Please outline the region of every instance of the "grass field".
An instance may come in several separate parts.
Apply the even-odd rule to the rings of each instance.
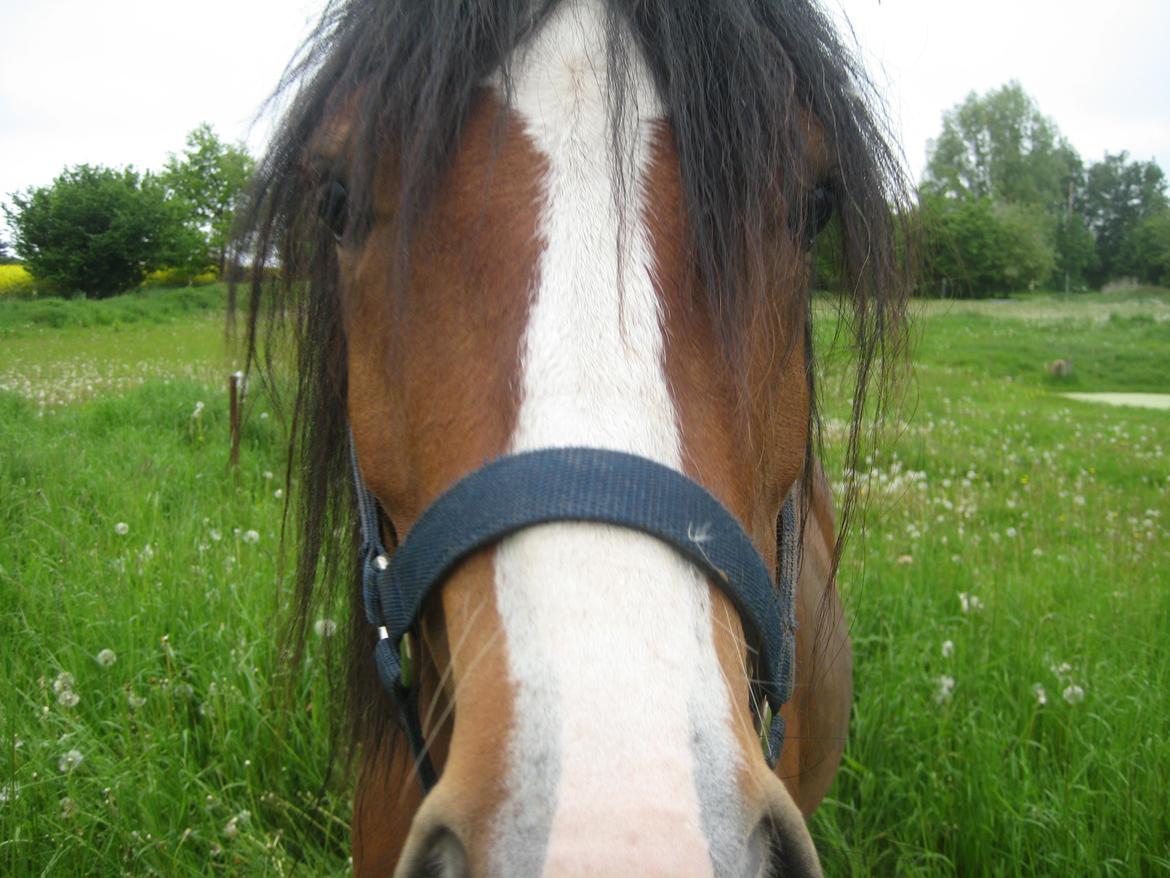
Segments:
[[[868,525],[854,534],[840,578],[853,624],[857,697],[846,763],[812,826],[828,875],[1154,875],[1170,873],[1170,414],[1071,403],[1059,391],[1170,391],[1170,294],[1144,290],[1129,296],[1039,297],[1004,303],[932,304],[919,307],[916,376],[891,431],[897,439],[867,460]],[[269,402],[253,393],[238,479],[229,472],[225,378],[238,363],[224,350],[219,287],[100,303],[2,302],[0,308],[0,660],[8,678],[0,693],[0,875],[343,875],[348,871],[348,793],[333,769],[325,715],[331,695],[323,669],[333,642],[320,624],[291,704],[274,620],[285,609],[277,555],[283,500],[282,427]],[[825,377],[829,443],[839,439],[845,393],[832,369]],[[1071,358],[1073,377],[1052,379],[1044,364]]]

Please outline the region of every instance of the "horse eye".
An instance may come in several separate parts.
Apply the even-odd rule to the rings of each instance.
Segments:
[[[321,190],[318,205],[318,215],[320,219],[331,231],[336,239],[340,241],[344,235],[348,213],[348,193],[346,187],[336,179],[324,184]]]
[[[817,236],[821,233],[832,217],[836,209],[837,203],[836,193],[831,185],[822,183],[816,186],[810,199],[806,221],[807,244],[811,247]]]

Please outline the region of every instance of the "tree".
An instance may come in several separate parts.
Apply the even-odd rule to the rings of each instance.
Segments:
[[[1116,155],[1106,154],[1104,160],[1089,167],[1082,203],[1084,213],[1096,240],[1097,266],[1092,278],[1099,284],[1115,278],[1141,275],[1141,266],[1132,262],[1129,255],[1134,249],[1128,242],[1146,219],[1167,210],[1166,177],[1156,162],[1130,162],[1125,151]]]
[[[208,265],[217,265],[221,276],[225,268],[232,227],[237,210],[241,206],[245,188],[254,168],[254,162],[244,147],[224,144],[207,123],[203,123],[188,134],[182,156],[170,155],[163,171],[162,180],[174,196],[186,203],[190,216],[188,227],[198,245],[181,266],[200,270]]]
[[[1070,209],[1066,214],[1057,221],[1054,240],[1055,272],[1056,281],[1063,283],[1065,292],[1075,290],[1083,290],[1095,272],[1097,264],[1095,240],[1083,217]]]
[[[974,93],[944,116],[943,131],[933,145],[923,184],[923,197],[941,198],[924,213],[929,235],[941,235],[931,259],[944,272],[940,276],[972,296],[1032,287],[1055,279],[1064,287],[1081,286],[1094,259],[1091,236],[1076,209],[1076,198],[1083,185],[1084,171],[1080,157],[1016,81],[981,96]],[[994,239],[996,253],[986,250]],[[938,245],[955,253],[938,252]]]
[[[15,235],[14,248],[32,275],[68,295],[79,291],[99,299],[138,285],[149,271],[163,266],[175,248],[183,223],[157,179],[149,174],[141,176],[131,168],[117,169],[81,165],[67,169],[49,186],[11,195],[15,209],[3,208]]]
[[[1077,187],[1083,174],[1080,157],[1059,131],[1055,123],[1041,113],[1032,98],[1026,94],[1018,82],[1014,81],[981,97],[971,92],[963,103],[945,114],[942,132],[932,147],[923,185],[929,192],[955,197],[992,198],[995,202],[1039,207],[1055,219],[1067,204],[1070,184]]]
[[[1047,281],[1056,264],[1055,252],[1046,235],[1047,222],[1037,209],[1010,205],[998,205],[990,198],[955,198],[923,193],[920,204],[923,293],[952,297],[979,297],[1008,293],[1041,285]]]
[[[1126,239],[1122,253],[1122,259],[1126,272],[1145,283],[1165,286],[1170,284],[1170,209],[1164,208],[1146,216]]]
[[[996,218],[998,226],[998,268],[1001,277],[999,289],[993,292],[1010,292],[1020,290],[1033,290],[1046,286],[1049,282],[1057,263],[1057,254],[1050,238],[1051,228],[1049,221],[1040,208],[1019,204],[1003,204],[996,207]]]

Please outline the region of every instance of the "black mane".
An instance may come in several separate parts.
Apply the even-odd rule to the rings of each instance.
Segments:
[[[330,230],[316,218],[321,190],[341,173],[349,191],[346,228],[357,234],[370,226],[373,181],[392,155],[398,180],[398,276],[407,271],[411,234],[459,143],[461,127],[484,79],[501,69],[507,87],[509,58],[561,0],[334,0],[286,73],[278,93],[291,98],[290,108],[257,175],[250,212],[240,229],[256,267],[280,263],[280,279],[269,284],[254,270],[248,330],[249,354],[255,359],[259,328],[291,315],[297,367],[290,471],[298,474],[297,620],[292,642],[300,644],[315,606],[352,584],[353,499],[346,459],[345,340],[337,308],[335,246]],[[632,33],[652,72],[676,140],[692,235],[691,250],[704,282],[706,304],[728,347],[734,347],[738,319],[774,293],[757,283],[781,205],[801,205],[816,184],[832,190],[838,203],[836,229],[857,366],[847,466],[856,459],[870,384],[881,409],[889,369],[901,347],[906,285],[899,265],[898,212],[905,190],[898,154],[889,144],[870,82],[819,6],[811,0],[604,0],[609,16],[612,110],[620,114],[630,65],[620,34]],[[372,675],[369,633],[354,588],[351,638],[349,702],[357,740],[383,726],[390,711]],[[308,159],[312,138],[341,111],[356,121],[344,170],[318,168]],[[827,133],[834,166],[830,179],[810,179],[802,111],[814,117]],[[851,491],[843,502],[842,533],[854,499]],[[814,416],[809,452],[819,436]]]

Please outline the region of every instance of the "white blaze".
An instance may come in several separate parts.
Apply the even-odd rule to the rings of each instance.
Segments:
[[[712,874],[700,803],[697,773],[717,766],[695,766],[694,735],[720,753],[733,753],[728,704],[715,654],[707,582],[681,556],[653,538],[607,526],[572,524],[535,527],[503,542],[496,553],[496,587],[517,699],[507,792],[492,871],[503,874],[537,868],[521,854],[528,830],[552,817],[545,871],[568,874],[590,861],[592,874],[616,874],[630,867],[630,858],[649,861],[669,875]],[[662,314],[652,281],[653,257],[643,214],[652,125],[663,113],[647,70],[637,56],[622,171],[629,184],[624,205],[615,196],[602,3],[564,3],[515,62],[513,108],[547,165],[539,229],[544,244],[523,345],[521,400],[512,451],[558,446],[591,446],[632,452],[681,470],[679,426],[664,372]]]

